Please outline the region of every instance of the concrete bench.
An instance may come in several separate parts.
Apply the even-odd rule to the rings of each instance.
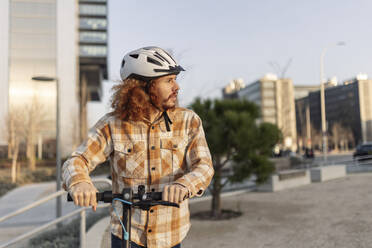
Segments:
[[[258,191],[260,191],[273,192],[282,190],[310,184],[311,182],[310,178],[310,174],[308,170],[292,170],[288,171],[284,171],[277,174],[273,175],[269,178],[268,182],[262,185],[258,186]]]
[[[346,176],[346,166],[344,165],[332,165],[328,166],[312,168],[311,171],[311,181],[314,182],[321,182],[339,178],[342,178]]]

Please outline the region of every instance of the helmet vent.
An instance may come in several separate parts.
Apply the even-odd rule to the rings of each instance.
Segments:
[[[125,61],[123,58],[121,65],[121,67],[124,67]]]
[[[139,54],[130,54],[129,56],[136,59],[139,57]]]
[[[165,53],[172,59],[175,64],[178,64],[176,62],[169,53],[164,50]]]
[[[153,59],[149,57],[147,57],[147,62],[158,65],[158,66],[162,66],[162,64],[160,62]]]
[[[160,57],[161,60],[165,61],[169,64],[171,63],[163,56],[157,52],[155,52],[154,56],[159,57]]]
[[[155,54],[153,55],[158,58],[164,62],[165,62],[165,59],[160,56],[161,55]]]

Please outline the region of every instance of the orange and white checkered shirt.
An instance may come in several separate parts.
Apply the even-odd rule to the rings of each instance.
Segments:
[[[167,131],[164,119],[160,113],[153,123],[146,120],[140,121],[123,121],[110,114],[104,115],[90,131],[87,139],[71,156],[63,165],[62,173],[65,190],[79,182],[91,182],[89,174],[99,164],[110,158],[112,178],[112,193],[121,193],[124,187],[131,187],[136,193],[139,184],[146,185],[146,191],[162,191],[164,186],[175,183],[185,186],[189,192],[189,197],[201,196],[209,184],[214,173],[210,152],[205,137],[201,120],[197,114],[190,110],[182,108],[177,108],[167,111],[169,117],[172,122],[170,132]],[[152,207],[149,212],[136,209],[132,209],[131,241],[146,247],[171,247],[180,243],[185,237],[190,227],[188,201],[187,199],[180,204],[180,208],[161,206]],[[118,237],[122,238],[122,229],[118,219],[111,208],[111,232]],[[118,213],[122,213],[121,203],[115,202]]]

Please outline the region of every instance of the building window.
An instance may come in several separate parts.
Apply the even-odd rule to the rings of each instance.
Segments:
[[[101,30],[106,30],[107,28],[107,21],[106,19],[96,18],[80,18],[80,28],[83,29]]]
[[[266,107],[274,107],[275,105],[275,100],[273,99],[264,99],[263,102],[263,106]]]
[[[105,46],[97,46],[83,45],[81,46],[80,47],[80,56],[85,57],[106,57],[107,53],[107,47]]]
[[[272,108],[264,108],[262,109],[263,115],[264,116],[275,116],[276,112],[276,110]]]
[[[106,43],[107,39],[107,34],[103,32],[80,32],[79,37],[80,35],[80,42],[95,43]]]
[[[88,15],[101,16],[105,16],[106,14],[106,6],[104,5],[96,5],[84,4],[80,4],[79,7],[79,11],[80,15]]]
[[[54,17],[56,14],[56,5],[54,1],[47,2],[43,3],[40,0],[39,2],[35,1],[34,2],[30,1],[26,2],[11,1],[10,8],[10,12],[12,16],[21,17],[33,18]]]
[[[264,81],[263,83],[262,81],[262,86],[263,88],[267,88],[271,89],[274,88],[274,82],[272,82]]]
[[[261,99],[261,95],[259,91],[254,91],[256,92],[250,92],[240,95],[240,97],[242,97],[250,101],[256,101],[256,100],[260,101]]]
[[[262,95],[264,98],[267,97],[274,97],[274,91],[272,90],[263,90]]]
[[[263,120],[265,122],[270,122],[268,123],[276,124],[276,118],[274,117],[264,117]]]

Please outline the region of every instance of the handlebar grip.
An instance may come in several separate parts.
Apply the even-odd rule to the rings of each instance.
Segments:
[[[70,194],[68,192],[67,197],[67,201],[72,202],[70,201],[74,201],[73,200]]]
[[[153,200],[157,201],[162,200],[162,192],[151,192],[147,193],[147,196],[149,197]]]
[[[96,194],[96,198],[97,202],[102,201],[106,203],[111,202],[113,198],[120,196],[121,195],[113,195],[111,191],[105,191],[103,192],[97,192]],[[67,197],[67,201],[73,201],[73,200],[70,194],[68,192]]]
[[[159,202],[159,205],[168,206],[176,207],[179,208],[180,207],[179,204],[171,202],[166,201],[163,201]]]

